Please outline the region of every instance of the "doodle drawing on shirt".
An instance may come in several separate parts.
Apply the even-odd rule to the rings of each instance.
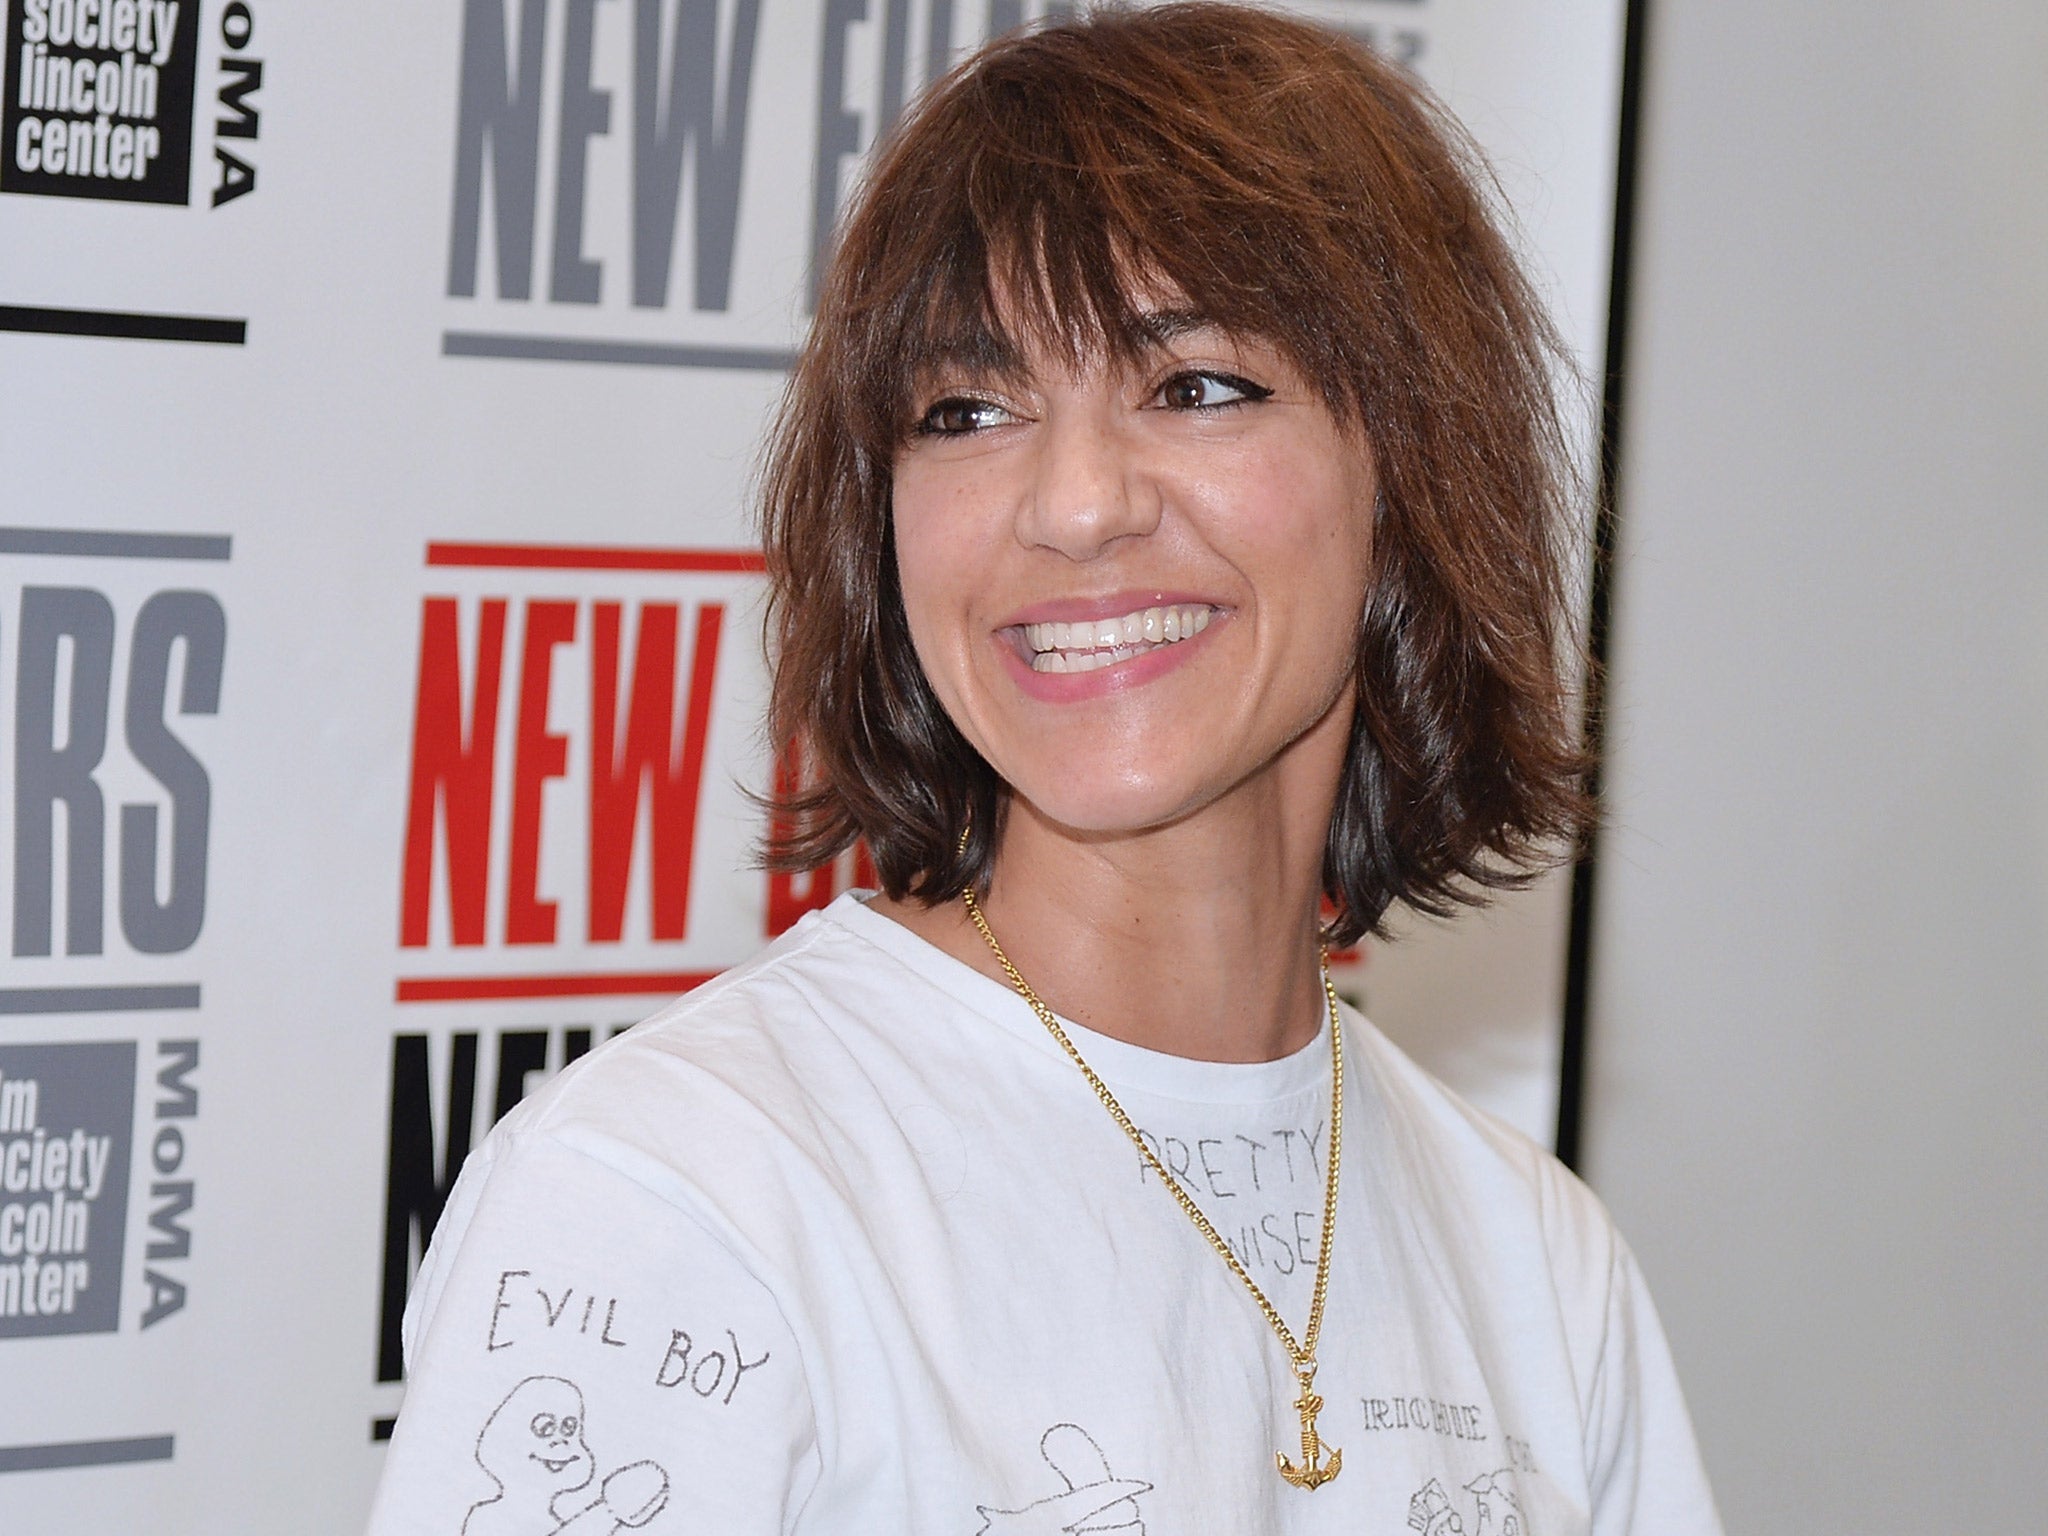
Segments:
[[[648,1459],[620,1466],[599,1480],[596,1461],[586,1440],[585,1404],[580,1388],[564,1378],[537,1374],[520,1381],[493,1412],[477,1437],[475,1459],[496,1485],[496,1491],[469,1508],[460,1536],[609,1536],[647,1526],[669,1502],[669,1479],[663,1468]]]
[[[1115,1477],[1102,1450],[1084,1430],[1073,1424],[1059,1424],[1048,1430],[1040,1440],[1040,1454],[1063,1486],[1016,1510],[977,1506],[983,1521],[975,1536],[1078,1536],[1082,1533],[1115,1533],[1119,1536],[1144,1536],[1145,1526],[1136,1498],[1152,1489],[1151,1483]]]
[[[1509,1469],[1503,1469],[1484,1475],[1464,1485],[1464,1491],[1473,1496],[1475,1523],[1469,1528],[1439,1481],[1434,1478],[1410,1500],[1407,1524],[1423,1536],[1528,1536]]]

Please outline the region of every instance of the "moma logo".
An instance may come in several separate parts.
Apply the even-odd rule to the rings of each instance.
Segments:
[[[788,364],[790,299],[808,293],[856,161],[914,94],[964,50],[1035,15],[1073,9],[1056,0],[822,0],[797,6],[774,0],[464,0],[446,294],[489,304],[491,331],[451,331],[443,337],[448,354],[772,369]],[[774,334],[760,335],[760,315],[773,316]]]
[[[5,96],[0,99],[0,191],[169,204],[188,203],[194,132],[195,73],[200,46],[198,0],[8,0],[10,52],[4,61]],[[215,208],[255,190],[256,169],[248,155],[259,134],[260,112],[252,98],[262,85],[263,63],[251,53],[256,18],[249,0],[229,0],[217,20],[218,109],[213,125],[215,172],[211,203]]]
[[[9,41],[4,108],[0,108],[0,191],[180,205],[188,201],[199,12],[198,0],[8,0]]]
[[[76,1044],[0,1044],[0,1338],[116,1331],[127,1215],[137,1049],[133,1041]]]
[[[128,1211],[138,1047],[134,1041],[0,1045],[0,1337],[117,1331]],[[195,1182],[185,1167],[185,1129],[198,1115],[199,1093],[192,1079],[201,1055],[198,1040],[158,1041],[154,1132],[148,1137],[150,1165],[140,1327],[150,1328],[187,1305],[183,1263],[191,1254]]]

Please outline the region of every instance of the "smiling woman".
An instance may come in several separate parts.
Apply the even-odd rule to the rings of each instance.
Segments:
[[[1442,912],[1558,858],[1584,819],[1566,600],[1572,503],[1553,388],[1558,345],[1493,219],[1478,158],[1416,82],[1347,41],[1266,11],[1198,3],[1095,15],[1000,40],[934,87],[881,151],[853,204],[770,446],[763,496],[775,663],[771,734],[815,773],[777,806],[771,859],[807,869],[864,840],[883,890],[840,897],[762,954],[561,1074],[499,1125],[452,1194],[408,1314],[409,1389],[375,1530],[616,1529],[658,1520],[671,1487],[695,1529],[735,1532],[1419,1531],[1425,1536],[1713,1536],[1716,1521],[1648,1293],[1597,1201],[1552,1159],[1433,1083],[1335,996],[1321,946],[1377,928],[1394,902]],[[603,1426],[612,1474],[586,1445],[570,1475],[491,1415],[532,1384]]]
[[[1490,208],[1478,152],[1410,77],[1331,35],[1268,15],[1198,8],[1099,19],[1001,43],[925,100],[876,162],[848,218],[769,458],[765,528],[777,603],[777,736],[806,743],[824,769],[822,786],[788,806],[780,859],[805,868],[865,836],[889,894],[946,900],[989,877],[1009,792],[916,665],[898,580],[913,581],[922,541],[902,535],[922,490],[986,477],[985,455],[1087,474],[1072,452],[1129,433],[1222,496],[1214,470],[1265,480],[1316,432],[1348,443],[1355,498],[1319,536],[1370,542],[1371,578],[1355,582],[1356,711],[1324,871],[1340,942],[1376,926],[1393,900],[1441,913],[1475,889],[1515,883],[1555,854],[1584,818],[1566,606],[1575,527],[1567,455],[1552,383],[1570,367]],[[1089,380],[1118,390],[1132,418],[1077,438],[1045,393]],[[1142,476],[1131,507],[1092,515],[1144,516]],[[1284,503],[1287,483],[1267,481],[1261,494]]]
[[[1190,324],[1128,364],[1035,357],[1007,379],[943,369],[926,388],[938,401],[921,413],[895,458],[892,489],[896,563],[910,637],[939,708],[1006,788],[996,810],[1031,808],[1004,828],[1008,854],[1046,829],[1113,834],[1220,821],[1329,798],[1347,741],[1357,631],[1370,576],[1372,457],[1274,348]]]

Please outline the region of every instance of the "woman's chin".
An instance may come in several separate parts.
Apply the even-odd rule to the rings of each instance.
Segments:
[[[1186,785],[1155,780],[1094,784],[1070,780],[1049,785],[1043,795],[1033,795],[1024,786],[1015,786],[1018,798],[1031,816],[1053,832],[1074,839],[1096,841],[1157,830],[1182,818],[1198,800]]]

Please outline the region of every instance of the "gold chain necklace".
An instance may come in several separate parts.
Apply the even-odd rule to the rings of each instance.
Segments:
[[[1082,1056],[1056,1018],[1010,960],[995,937],[971,888],[962,892],[967,913],[1009,981],[1080,1070],[1109,1115],[1133,1143],[1177,1203],[1249,1293],[1284,1346],[1301,1391],[1294,1404],[1301,1417],[1301,1462],[1297,1465],[1282,1452],[1274,1453],[1279,1472],[1288,1483],[1311,1491],[1336,1477],[1341,1469],[1342,1451],[1321,1441],[1315,1419],[1325,1403],[1312,1389],[1317,1367],[1316,1352],[1325,1306],[1338,1194],[1342,1135],[1343,1056],[1337,997],[1325,960],[1319,966],[1328,1009],[1332,1047],[1332,1106],[1321,1235],[1309,1320],[1300,1341],[1193,1199],[1145,1141],[1106,1083]]]

